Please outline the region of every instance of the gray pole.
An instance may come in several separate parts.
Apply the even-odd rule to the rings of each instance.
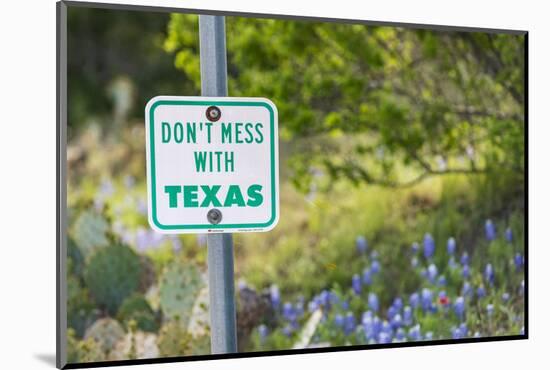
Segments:
[[[211,339],[211,353],[216,354],[237,352],[236,324],[233,255],[233,244],[231,234],[207,234],[208,260],[209,300]],[[202,96],[227,96],[227,74],[225,36],[225,20],[223,16],[199,15],[201,84]]]

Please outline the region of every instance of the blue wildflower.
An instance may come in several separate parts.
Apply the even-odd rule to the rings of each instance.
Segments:
[[[473,293],[472,287],[470,283],[466,281],[465,281],[462,288],[462,295],[466,297],[471,297]]]
[[[405,306],[403,310],[403,323],[407,326],[411,325],[413,321],[413,315],[412,310],[410,306]]]
[[[372,284],[372,279],[371,272],[369,268],[365,268],[363,271],[362,280],[363,284],[368,285]]]
[[[479,299],[480,297],[480,299],[486,296],[486,292],[484,287],[483,286],[479,286],[477,290],[477,295]]]
[[[372,311],[377,312],[379,308],[379,303],[377,295],[374,293],[369,293],[368,298],[368,303],[369,307]]]
[[[278,309],[281,301],[280,294],[277,284],[276,286],[275,284],[271,286],[270,291],[270,295],[272,307],[276,310],[278,310]]]
[[[521,253],[516,253],[516,255],[514,257],[514,264],[517,270],[519,271],[523,266],[524,260],[523,255],[519,254]]]
[[[508,292],[504,292],[501,297],[503,302],[508,302],[510,298],[510,294]]]
[[[363,236],[358,236],[356,239],[356,248],[359,253],[362,254],[366,253],[368,246],[368,244],[366,238]]]
[[[282,330],[283,334],[288,337],[291,337],[294,330],[290,324],[286,324]]]
[[[449,255],[454,255],[456,248],[456,242],[454,238],[452,237],[448,239],[447,246],[447,251]]]
[[[353,314],[354,313],[348,312],[345,318],[344,323],[344,333],[347,335],[351,334],[355,329],[356,327],[355,318]]]
[[[512,243],[513,239],[513,233],[510,227],[508,227],[505,231],[505,239],[510,243]]]
[[[424,255],[426,259],[430,259],[434,254],[435,250],[435,242],[431,234],[427,233],[426,233],[424,237]]]
[[[494,305],[492,304],[487,304],[486,309],[488,316],[492,316],[492,315],[494,312]]]
[[[409,338],[414,341],[418,341],[422,339],[421,331],[420,329],[420,325],[418,324],[409,329]]]
[[[422,307],[424,311],[426,311],[430,309],[432,305],[433,295],[431,291],[429,289],[425,288],[422,291],[421,300],[422,298]]]
[[[401,297],[396,297],[393,302],[392,304],[399,312],[403,307],[403,301]]]
[[[440,275],[438,281],[438,285],[441,286],[445,286],[447,282],[446,281],[446,277],[444,275]]]
[[[432,284],[434,283],[438,273],[437,268],[434,263],[430,264],[427,270],[427,275],[428,279]]]
[[[496,239],[496,230],[494,225],[490,219],[487,219],[485,223],[485,232],[486,238],[488,241],[492,241]]]
[[[461,296],[460,296],[456,298],[454,305],[454,310],[456,315],[461,319],[463,318],[465,310],[465,302],[463,297]]]
[[[461,336],[462,337],[467,337],[468,333],[468,331],[467,324],[464,322],[460,324],[459,328]]]
[[[355,274],[354,274],[352,278],[352,288],[354,292],[356,295],[360,295],[361,293],[361,279],[359,275]]]
[[[371,271],[374,275],[375,274],[379,272],[380,272],[380,264],[378,260],[373,260],[371,264]]]
[[[349,302],[347,300],[343,300],[341,303],[341,306],[342,310],[347,311],[349,308]]]
[[[344,327],[344,317],[340,314],[336,314],[334,318],[334,322],[337,327],[342,328]]]
[[[382,344],[391,343],[391,335],[385,332],[380,332],[378,336],[378,343]]]
[[[268,334],[268,329],[266,325],[262,324],[258,327],[258,331],[261,343],[263,343],[265,340]]]
[[[453,327],[451,330],[453,340],[454,339],[461,339],[462,337],[462,333],[460,329],[461,328]]]
[[[392,328],[396,329],[401,327],[403,325],[403,321],[402,316],[398,313],[396,314],[395,314],[391,320],[390,325],[391,323]]]
[[[464,279],[466,279],[470,277],[470,269],[468,265],[464,265],[463,268],[462,275]]]
[[[451,269],[453,269],[457,266],[454,256],[451,256],[449,259],[448,263],[448,267]]]
[[[410,306],[414,309],[414,308],[418,307],[418,306],[420,302],[420,297],[418,293],[417,292],[410,294],[409,302]]]
[[[424,339],[428,341],[434,340],[433,339],[433,332],[429,331],[430,332],[426,332]]]
[[[463,253],[461,257],[460,261],[462,265],[468,265],[469,263],[469,256],[467,252],[463,252]]]
[[[485,278],[486,279],[488,283],[492,285],[494,282],[494,271],[492,266],[489,262],[486,266],[484,274]]]
[[[286,320],[291,321],[295,318],[295,314],[294,309],[291,303],[287,302],[283,305],[283,312],[282,310],[283,316]]]
[[[401,342],[405,340],[405,332],[403,328],[398,328],[395,334],[395,339],[400,342]]]
[[[411,246],[411,251],[412,249],[413,254],[417,254],[417,253],[419,250],[419,244],[417,242],[413,242]]]

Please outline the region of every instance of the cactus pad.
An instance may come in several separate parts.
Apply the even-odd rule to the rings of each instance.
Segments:
[[[92,339],[98,343],[103,353],[107,354],[113,350],[116,343],[124,337],[125,333],[123,327],[116,320],[109,318],[103,318],[98,320],[91,326],[87,330],[84,338],[87,340]]]
[[[158,329],[158,324],[154,312],[145,298],[140,294],[135,294],[123,301],[117,313],[117,319],[127,327],[129,320],[135,320],[138,329],[147,332],[156,332]]]
[[[195,301],[199,292],[203,285],[203,281],[197,267],[191,264],[184,265],[176,262],[166,268],[160,280],[160,306],[165,316],[172,319],[178,318],[182,326],[186,327],[189,321]]]
[[[107,246],[109,242],[107,235],[110,226],[104,217],[94,211],[84,211],[77,218],[73,227],[73,237],[75,242],[86,257],[96,248]]]
[[[135,292],[138,291],[142,272],[142,266],[140,258],[133,250],[126,246],[120,245],[113,245],[98,250],[91,255],[84,272],[84,278],[92,296],[97,303],[106,309],[112,316],[116,313],[120,305],[124,300]]]

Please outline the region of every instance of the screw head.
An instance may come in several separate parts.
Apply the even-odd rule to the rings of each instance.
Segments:
[[[219,108],[215,106],[211,106],[207,108],[206,112],[206,116],[209,121],[214,122],[218,121],[221,117],[221,112]]]
[[[207,219],[210,223],[215,225],[220,223],[222,219],[222,214],[220,210],[214,208],[214,209],[209,210],[207,214]]]

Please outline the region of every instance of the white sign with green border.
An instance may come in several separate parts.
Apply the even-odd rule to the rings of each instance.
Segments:
[[[161,233],[253,232],[270,230],[277,224],[279,215],[278,148],[278,120],[276,107],[269,99],[260,98],[157,96],[149,101],[145,110],[147,178],[148,182],[148,216],[151,227]]]

